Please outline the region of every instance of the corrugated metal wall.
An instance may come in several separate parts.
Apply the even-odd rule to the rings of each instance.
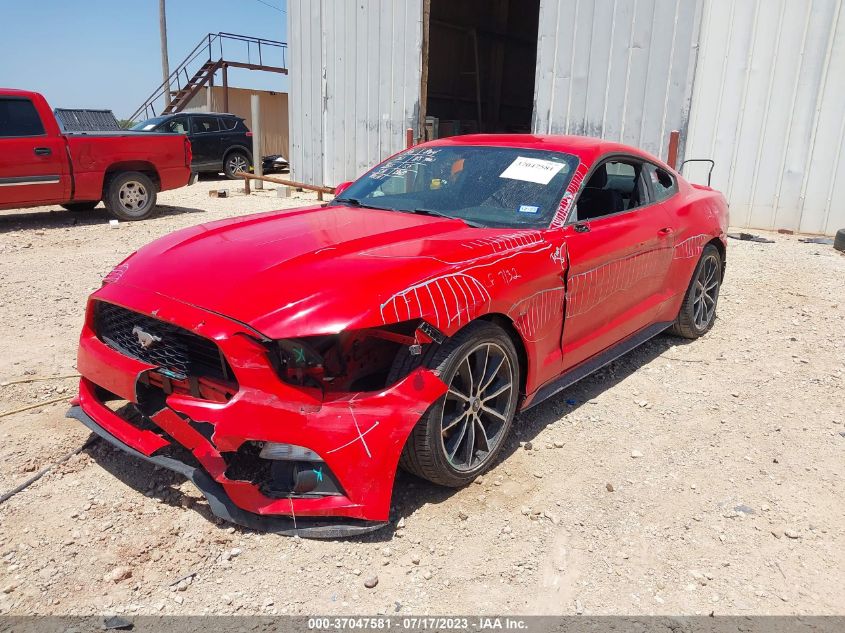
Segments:
[[[724,192],[730,201],[732,225],[768,229],[786,228],[803,232],[832,234],[845,225],[845,160],[842,155],[845,138],[845,19],[842,0],[708,0],[704,8],[701,42],[690,123],[687,157],[704,157],[716,160],[712,186]]]
[[[535,85],[535,107],[533,129],[537,133],[590,135],[635,145],[661,157],[666,158],[669,132],[674,129],[685,130],[689,112],[702,0],[542,0]]]
[[[406,127],[417,129],[421,82],[422,0],[359,0],[355,2],[335,0],[289,0],[291,161],[293,178],[305,182],[332,185],[356,177],[385,157],[403,148]]]

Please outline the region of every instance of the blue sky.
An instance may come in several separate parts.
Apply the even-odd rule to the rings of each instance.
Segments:
[[[44,94],[53,107],[112,109],[118,118],[128,117],[162,82],[157,0],[0,0],[0,86],[35,90]],[[172,71],[207,33],[226,32],[287,41],[287,0],[167,0],[167,19],[170,67]],[[228,75],[231,86],[287,91],[287,77],[279,74],[232,69]]]

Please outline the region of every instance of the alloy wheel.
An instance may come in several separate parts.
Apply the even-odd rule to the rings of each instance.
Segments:
[[[245,171],[247,170],[248,166],[247,160],[242,156],[237,154],[229,158],[228,163],[230,173],[234,174]]]
[[[719,259],[714,255],[709,255],[703,262],[695,281],[693,291],[693,321],[696,328],[702,330],[708,326],[714,316],[719,292]]]
[[[460,362],[450,382],[442,412],[440,430],[441,440],[445,456],[451,466],[460,472],[474,470],[495,452],[503,438],[508,424],[508,416],[517,393],[511,361],[502,347],[493,342],[483,342],[471,349]]]

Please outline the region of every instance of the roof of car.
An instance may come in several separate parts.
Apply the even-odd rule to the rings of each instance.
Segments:
[[[208,112],[177,112],[175,113],[171,113],[160,115],[158,115],[162,118],[166,118],[180,116],[213,116],[228,117],[243,118],[238,115],[230,113]]]
[[[31,98],[39,94],[39,93],[33,91],[11,88],[4,88],[0,87],[0,93],[4,96],[23,97],[27,97]]]
[[[216,116],[233,117],[237,117],[237,115],[230,113],[208,112],[192,112],[190,113],[184,113],[193,116]]]
[[[481,145],[545,150],[561,152],[576,155],[585,163],[592,163],[599,157],[609,154],[630,154],[664,165],[663,161],[648,153],[634,147],[593,137],[568,135],[501,134],[474,134],[442,138],[425,144],[434,146],[443,145]]]

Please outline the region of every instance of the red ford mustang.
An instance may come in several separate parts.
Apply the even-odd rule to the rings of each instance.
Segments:
[[[495,136],[479,135],[452,138],[416,146],[383,162],[354,183],[343,183],[330,204],[225,220],[186,229],[153,242],[117,265],[90,299],[79,348],[80,394],[69,414],[124,451],[185,474],[204,492],[215,514],[247,527],[328,538],[372,529],[386,524],[397,466],[444,486],[463,486],[493,465],[517,412],[542,401],[667,328],[677,335],[695,339],[711,329],[725,266],[726,201],[709,187],[692,185],[658,159],[630,147],[582,137]]]

